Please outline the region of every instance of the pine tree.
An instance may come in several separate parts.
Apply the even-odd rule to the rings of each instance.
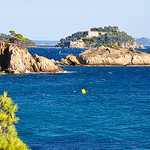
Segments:
[[[17,133],[16,129],[14,125],[14,123],[17,123],[19,119],[20,118],[16,117],[15,112],[18,110],[17,105],[13,105],[13,101],[8,97],[6,92],[4,92],[4,95],[0,97],[0,150],[29,150],[29,148],[17,137]]]

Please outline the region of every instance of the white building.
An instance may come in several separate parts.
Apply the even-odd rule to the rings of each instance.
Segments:
[[[93,37],[98,37],[99,36],[99,32],[97,31],[88,31],[88,36],[86,36],[90,38]]]
[[[100,32],[100,35],[104,35],[108,33],[106,32]]]

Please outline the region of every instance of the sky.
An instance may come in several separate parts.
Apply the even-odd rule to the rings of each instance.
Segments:
[[[23,36],[32,40],[59,40],[76,32],[81,31],[86,31],[93,27],[116,26],[118,26],[120,30],[124,31],[130,35],[135,38],[146,37],[150,38],[150,0],[1,0],[0,15],[1,13],[0,22],[0,33],[10,34],[9,33],[10,30],[14,30],[18,33],[21,33]]]

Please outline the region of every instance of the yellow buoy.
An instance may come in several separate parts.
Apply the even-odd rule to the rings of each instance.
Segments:
[[[82,89],[82,94],[86,94],[86,90],[84,89]]]

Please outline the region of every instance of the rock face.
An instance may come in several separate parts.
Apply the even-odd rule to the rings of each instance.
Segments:
[[[34,56],[34,59],[28,51],[27,49],[21,49],[15,44],[9,44],[2,42],[0,42],[0,71],[4,71],[7,73],[13,73],[11,74],[18,73],[33,72],[49,72],[53,73],[61,71],[63,71],[62,69],[57,66],[50,60],[44,57],[40,56],[39,57],[36,53]]]
[[[56,66],[53,62],[53,60],[50,60],[44,57],[40,56],[39,56],[36,54],[34,54],[34,58],[36,62],[34,66],[35,66],[34,69],[39,71],[42,72],[49,72],[53,73],[61,71],[64,71],[62,69]]]
[[[61,59],[60,65],[68,66],[72,65],[77,66],[75,65],[80,65],[80,63],[77,59],[75,55],[74,57],[72,54],[70,54]]]
[[[145,53],[143,52],[137,51],[133,49],[117,48],[113,48],[101,46],[102,47],[97,48],[93,48],[85,51],[79,54],[76,58],[78,61],[80,63],[76,65],[89,65],[106,66],[128,66],[133,65],[131,66],[138,65],[150,65],[150,54]],[[66,57],[59,63],[62,64],[64,63],[62,62],[69,62],[68,65],[73,65],[68,57]]]

